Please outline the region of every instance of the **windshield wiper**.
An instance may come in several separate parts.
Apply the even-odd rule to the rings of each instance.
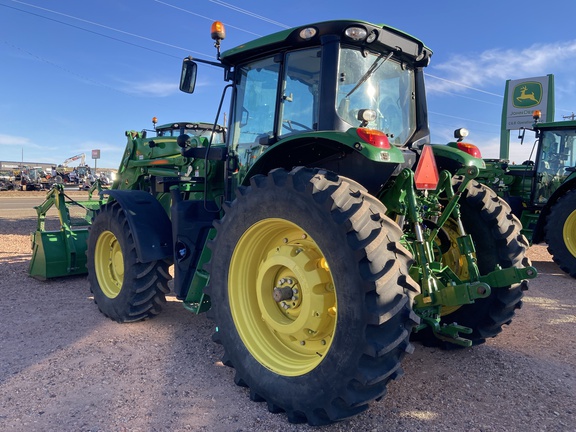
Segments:
[[[376,70],[388,60],[392,57],[393,53],[394,52],[390,52],[384,59],[384,53],[383,53],[378,56],[366,72],[361,78],[355,86],[348,93],[345,97],[346,99],[357,90],[362,84],[368,80]],[[385,60],[381,61],[383,59]]]

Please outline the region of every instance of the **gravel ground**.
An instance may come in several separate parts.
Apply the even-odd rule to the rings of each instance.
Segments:
[[[544,246],[533,246],[528,253],[540,276],[531,282],[522,308],[512,323],[497,337],[478,347],[453,351],[443,351],[416,344],[416,351],[404,360],[405,376],[390,384],[387,396],[353,419],[320,428],[289,424],[283,414],[269,414],[265,404],[250,402],[247,390],[233,384],[233,370],[220,364],[221,348],[211,341],[212,324],[204,315],[194,316],[171,297],[164,312],[157,319],[120,326],[101,315],[94,304],[85,277],[73,277],[41,282],[26,276],[31,255],[29,233],[35,229],[35,211],[4,210],[5,204],[18,192],[0,192],[0,431],[284,431],[533,431],[572,431],[576,422],[576,281],[563,274],[552,261]]]

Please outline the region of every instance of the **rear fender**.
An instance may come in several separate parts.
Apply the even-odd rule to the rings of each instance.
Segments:
[[[353,128],[346,132],[313,132],[300,134],[286,138],[270,146],[261,146],[261,152],[253,164],[248,165],[244,175],[241,180],[241,184],[248,184],[250,178],[257,174],[266,174],[274,168],[282,168],[290,170],[298,166],[321,168],[336,172],[343,176],[356,180],[374,193],[384,184],[398,166],[405,163],[405,157],[401,150],[393,146],[385,149],[372,146],[360,139]],[[246,159],[241,157],[241,164]]]
[[[137,190],[103,190],[102,193],[110,196],[119,203],[125,214],[131,232],[133,236],[138,260],[143,263],[169,258],[173,257],[172,228],[171,221],[160,203],[148,192]]]
[[[431,145],[438,169],[441,170],[446,170],[453,174],[454,174],[460,169],[464,167],[474,166],[480,169],[485,169],[486,167],[484,160],[473,156],[459,149],[445,145],[440,145],[434,144]]]

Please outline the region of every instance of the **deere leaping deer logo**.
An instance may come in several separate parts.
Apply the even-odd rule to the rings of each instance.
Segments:
[[[514,88],[512,102],[514,107],[521,108],[526,108],[533,107],[541,103],[542,97],[542,87],[541,83],[537,82],[525,82],[518,85]]]

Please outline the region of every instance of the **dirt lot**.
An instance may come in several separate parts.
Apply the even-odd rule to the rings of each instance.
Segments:
[[[500,336],[479,347],[447,352],[419,345],[404,362],[405,376],[390,385],[388,395],[364,413],[350,420],[322,428],[288,424],[285,415],[269,414],[265,404],[250,402],[247,390],[233,384],[233,371],[220,363],[221,348],[211,341],[212,324],[204,315],[193,316],[176,301],[169,301],[165,310],[157,319],[120,326],[101,315],[94,304],[85,277],[78,277],[41,282],[26,276],[31,255],[29,233],[35,229],[35,211],[7,210],[7,203],[18,193],[0,192],[0,430],[5,431],[284,431],[539,431],[572,431],[576,420],[576,281],[564,275],[552,261],[544,246],[531,247],[529,255],[541,275],[531,283],[519,314]]]

